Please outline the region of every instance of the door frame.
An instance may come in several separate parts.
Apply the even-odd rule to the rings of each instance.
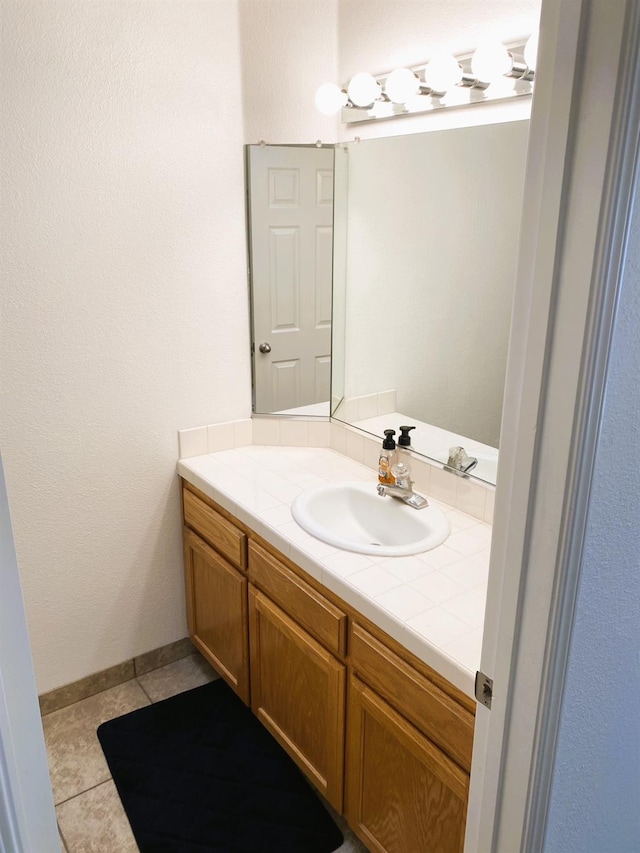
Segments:
[[[0,850],[7,853],[22,851],[60,851],[60,845],[32,658],[2,461],[0,454]]]
[[[607,366],[628,234],[640,128],[640,106],[636,94],[640,79],[640,7],[632,0],[613,5],[605,0],[542,0],[540,55],[532,113],[518,270],[505,396],[490,572],[481,669],[495,680],[491,711],[478,704],[465,850],[543,850],[550,790],[596,448],[598,441]]]

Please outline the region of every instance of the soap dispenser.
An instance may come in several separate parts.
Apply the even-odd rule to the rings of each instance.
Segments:
[[[395,462],[392,468],[392,473],[397,484],[404,488],[411,489],[412,484],[411,477],[411,456],[407,451],[411,446],[411,439],[409,432],[415,428],[415,426],[400,426],[400,436],[398,440],[398,447]]]
[[[411,438],[409,434],[411,430],[415,429],[415,426],[399,426],[400,436],[397,443],[399,448],[409,448],[411,445]]]
[[[378,470],[378,478],[380,483],[387,485],[391,485],[395,483],[395,478],[392,472],[396,459],[396,443],[393,437],[396,431],[392,429],[383,430],[385,435],[379,457]]]

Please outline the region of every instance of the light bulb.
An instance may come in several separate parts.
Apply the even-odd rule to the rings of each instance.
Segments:
[[[365,107],[370,105],[380,97],[381,87],[371,74],[364,72],[358,72],[351,80],[348,86],[348,96],[354,105],[360,107]]]
[[[497,80],[502,76],[509,73],[513,65],[513,57],[500,42],[492,40],[486,40],[478,46],[471,60],[471,70],[475,77],[482,82],[491,83]]]
[[[315,96],[315,103],[318,110],[325,115],[332,115],[338,112],[347,102],[347,93],[343,91],[336,85],[332,83],[326,83],[319,87]]]
[[[386,94],[393,103],[400,104],[405,104],[413,96],[419,92],[419,80],[413,72],[406,68],[397,68],[389,74],[385,81],[384,90]]]
[[[457,60],[450,54],[443,52],[438,52],[432,56],[424,71],[424,77],[426,85],[436,92],[445,92],[456,85],[461,81],[463,72],[461,67]]]
[[[530,70],[535,70],[537,63],[539,33],[537,32],[530,36],[525,45],[524,52],[524,58],[527,65]]]

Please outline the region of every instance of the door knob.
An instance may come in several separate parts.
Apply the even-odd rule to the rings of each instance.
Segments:
[[[269,343],[268,342],[264,342],[259,345],[258,349],[259,349],[260,353],[265,354],[271,352],[271,347]]]

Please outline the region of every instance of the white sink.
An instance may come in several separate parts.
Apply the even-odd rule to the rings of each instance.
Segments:
[[[335,547],[364,554],[387,556],[406,556],[433,549],[444,542],[451,531],[446,517],[438,508],[431,506],[418,510],[408,506],[396,498],[378,495],[375,483],[334,483],[313,487],[300,494],[292,504],[292,514],[297,523],[311,535]]]

